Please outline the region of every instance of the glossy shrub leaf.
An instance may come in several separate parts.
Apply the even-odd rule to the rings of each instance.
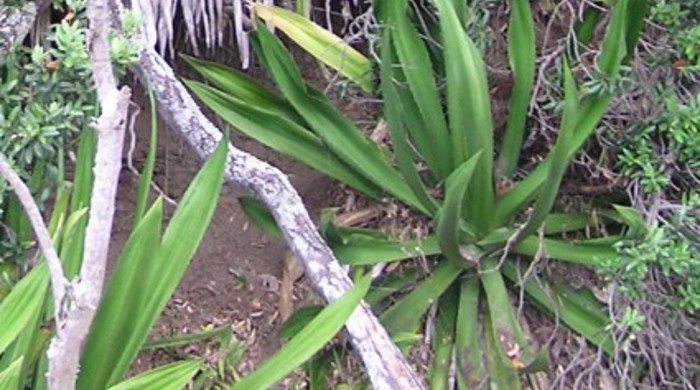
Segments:
[[[458,266],[465,267],[470,264],[469,259],[465,259],[460,252],[460,224],[462,220],[462,209],[465,197],[481,154],[477,153],[458,168],[447,178],[445,186],[445,199],[443,204],[439,211],[439,219],[437,223],[437,234],[441,251],[448,259]]]
[[[497,162],[497,177],[511,177],[515,170],[519,159],[531,95],[534,87],[535,75],[535,35],[532,14],[528,0],[511,0],[510,5],[510,11],[507,35],[507,49],[509,62],[513,76],[513,86],[509,103],[508,116],[499,158]]]
[[[128,380],[108,388],[108,390],[182,390],[202,367],[202,363],[197,360],[191,360],[168,364],[146,372]]]
[[[444,293],[461,272],[462,268],[455,265],[451,262],[447,261],[442,261],[436,267],[429,276],[416,287],[407,295],[399,300],[381,315],[380,319],[389,333],[395,335],[402,333],[415,333],[419,326],[422,317],[428,309],[430,305],[437,301],[440,296]]]
[[[295,159],[372,197],[378,198],[381,193],[379,187],[371,183],[351,165],[346,163],[330,151],[320,138],[306,129],[274,112],[267,112],[265,106],[257,106],[249,104],[208,86],[194,81],[185,81],[186,85],[211,109],[223,119],[247,135],[272,148]]]
[[[443,46],[450,49],[444,51],[449,127],[452,137],[454,167],[459,166],[469,158],[481,153],[466,202],[466,210],[475,232],[480,235],[488,231],[492,223],[492,210],[494,202],[493,173],[493,128],[491,116],[490,99],[484,64],[479,51],[471,39],[466,35],[450,0],[435,0],[440,16],[440,27]]]
[[[254,2],[253,9],[255,15],[266,21],[270,25],[281,30],[293,41],[319,60],[337,71],[346,77],[360,85],[365,92],[370,92],[372,88],[372,76],[370,60],[337,36],[306,18],[298,14],[279,7],[269,6]]]
[[[232,390],[267,389],[287,375],[310,358],[335,336],[355,309],[369,289],[371,279],[369,275],[364,277],[359,281],[343,296],[326,307],[302,330],[277,352],[269,358],[251,374],[234,384]]]

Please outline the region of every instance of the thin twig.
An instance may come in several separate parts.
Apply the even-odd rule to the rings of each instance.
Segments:
[[[12,168],[7,161],[4,155],[0,153],[0,174],[10,185],[25,211],[29,219],[36,236],[40,248],[47,262],[51,280],[52,289],[54,300],[54,309],[57,322],[65,294],[67,283],[58,255],[52,243],[49,232],[44,222],[40,211],[29,189],[19,176]]]

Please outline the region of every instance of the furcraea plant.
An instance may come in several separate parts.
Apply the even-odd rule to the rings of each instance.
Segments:
[[[187,85],[217,114],[249,136],[320,171],[375,199],[389,195],[432,220],[432,233],[415,240],[399,241],[374,231],[324,224],[322,231],[339,258],[350,266],[362,268],[380,263],[406,260],[421,254],[435,257],[431,274],[419,282],[409,277],[410,292],[385,305],[380,319],[394,336],[417,333],[427,309],[437,301],[438,315],[430,382],[439,388],[446,384],[454,355],[460,389],[490,382],[502,388],[519,388],[518,373],[542,369],[545,355],[537,352],[521,328],[508,295],[507,285],[521,290],[536,307],[557,318],[610,355],[615,347],[605,332],[607,318],[603,306],[585,292],[535,277],[523,278],[531,258],[541,256],[577,264],[591,266],[618,256],[613,244],[620,239],[631,210],[620,208],[605,213],[610,230],[621,234],[605,237],[570,239],[595,224],[588,215],[554,212],[557,191],[568,164],[596,128],[612,97],[608,90],[586,93],[577,87],[566,57],[561,60],[565,95],[557,140],[546,157],[519,181],[516,175],[533,87],[535,67],[535,38],[530,6],[526,0],[511,0],[508,33],[508,54],[514,81],[507,122],[497,155],[485,66],[479,50],[463,29],[463,11],[448,0],[434,0],[436,19],[421,18],[408,0],[376,2],[375,15],[381,26],[378,94],[382,96],[391,142],[391,150],[376,144],[338,111],[322,93],[305,83],[289,54],[279,40],[259,24],[252,37],[256,52],[281,93],[271,92],[240,72],[194,58],[189,61],[212,85],[188,80]],[[304,18],[283,9],[255,5],[255,15],[280,29],[313,55],[367,89],[371,63],[352,48]],[[596,65],[601,74],[613,79],[635,46],[646,2],[619,0],[612,8]],[[275,231],[269,219],[246,200],[251,216],[270,231]]]

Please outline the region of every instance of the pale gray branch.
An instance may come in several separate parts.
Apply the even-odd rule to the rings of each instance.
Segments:
[[[36,7],[34,3],[27,3],[19,9],[14,9],[4,5],[4,1],[0,0],[0,56],[4,56],[14,44],[21,43],[29,32],[36,16]]]
[[[307,274],[314,288],[329,302],[336,300],[351,288],[352,282],[318,232],[299,196],[285,175],[273,166],[229,145],[229,153],[225,177],[228,182],[247,189],[265,203],[274,216],[292,253],[303,262]],[[202,159],[210,156],[223,134],[203,114],[182,84],[177,80],[171,67],[151,48],[144,48],[141,53],[139,64],[133,68],[143,83],[153,90],[158,103],[159,111],[168,124],[184,138]],[[346,329],[353,345],[362,358],[374,389],[423,389],[422,383],[370,309],[363,301],[346,323]]]
[[[94,125],[97,137],[96,155],[93,169],[94,181],[91,196],[88,225],[86,229],[83,260],[78,278],[72,282],[68,292],[68,304],[61,308],[66,311],[60,315],[56,333],[47,352],[49,363],[48,383],[51,390],[70,390],[74,389],[78,371],[81,351],[89,330],[102,294],[109,245],[114,214],[114,207],[120,170],[130,91],[126,86],[118,90],[111,63],[108,37],[111,11],[106,0],[89,0],[87,4],[88,28],[88,50],[92,68],[92,75],[99,101],[101,114]]]
[[[49,232],[44,222],[40,211],[29,189],[9,164],[5,157],[0,152],[0,174],[10,185],[25,211],[29,219],[36,236],[40,248],[46,260],[50,274],[54,305],[54,311],[57,320],[60,311],[61,305],[65,295],[65,290],[68,283],[64,275],[63,270],[57,252],[53,246]]]

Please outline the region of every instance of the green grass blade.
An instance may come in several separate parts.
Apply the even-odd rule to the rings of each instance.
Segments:
[[[280,380],[311,357],[333,338],[335,334],[339,331],[367,292],[371,282],[369,275],[363,278],[343,296],[326,307],[301,331],[284,346],[251,374],[234,384],[231,390],[267,389]]]
[[[459,285],[453,284],[451,288],[444,294],[440,298],[434,337],[433,338],[433,357],[429,372],[429,388],[432,390],[448,390],[450,370],[452,362],[456,323],[457,309],[459,306]]]
[[[202,363],[197,360],[189,360],[168,364],[146,372],[128,380],[108,388],[108,390],[180,390],[186,387],[186,386],[194,376],[202,367]]]
[[[139,222],[145,213],[151,181],[152,181],[157,148],[157,137],[158,129],[156,103],[151,89],[149,89],[150,114],[151,118],[150,131],[147,155],[145,163],[140,175],[137,191],[137,196],[134,217],[134,227]]]
[[[445,179],[451,170],[452,164],[449,132],[437,86],[433,76],[434,72],[428,51],[416,28],[410,21],[406,13],[408,7],[406,0],[390,1],[390,30],[385,31],[385,35],[391,35],[391,42],[395,48],[399,61],[399,66],[407,82],[412,97],[430,132],[428,135],[432,142],[426,145],[418,144],[420,146],[425,146],[426,150],[419,150],[435,170],[437,180]],[[390,71],[395,62],[387,58],[382,60],[382,72]],[[390,45],[386,41],[381,49],[390,51]]]
[[[404,202],[422,212],[426,212],[420,202],[398,172],[388,163],[377,146],[363,134],[349,120],[338,113],[326,98],[322,98],[316,93],[312,93],[302,80],[298,69],[279,40],[264,28],[258,28],[255,35],[260,42],[255,46],[261,50],[274,79],[285,96],[310,125],[316,134],[321,137],[333,152],[373,183]]]
[[[492,224],[492,213],[494,202],[493,173],[493,128],[491,116],[490,99],[484,64],[478,49],[470,38],[465,33],[452,5],[449,0],[435,0],[440,16],[440,23],[443,46],[450,49],[444,51],[449,126],[452,137],[454,167],[460,166],[463,162],[481,152],[477,169],[474,174],[474,185],[469,188],[465,212],[469,215],[476,233],[482,234],[488,231]]]
[[[635,0],[628,3],[626,19],[626,25],[627,29],[625,34],[626,46],[626,55],[622,62],[628,63],[634,54],[634,51],[643,28],[645,24],[645,17],[649,8],[649,0]]]
[[[531,95],[534,87],[535,75],[535,38],[533,18],[528,0],[511,0],[511,5],[507,35],[508,56],[514,82],[511,94],[505,131],[497,166],[497,177],[510,178],[515,171],[519,159]]]
[[[479,342],[479,307],[480,283],[478,278],[471,275],[461,280],[459,287],[459,302],[455,335],[455,348],[456,370],[457,387],[461,390],[477,388],[485,381],[484,365],[481,359],[480,354],[482,349]]]
[[[20,381],[21,381],[23,363],[24,359],[20,357],[20,358],[14,361],[11,365],[2,371],[0,371],[0,389],[11,390],[19,390]]]
[[[601,15],[601,9],[594,7],[587,7],[584,11],[581,20],[577,21],[574,28],[577,40],[580,45],[587,46],[590,42],[594,35],[596,27]]]
[[[462,268],[455,266],[452,262],[446,261],[441,261],[433,271],[431,275],[415,288],[407,295],[398,301],[381,315],[380,319],[390,334],[395,335],[402,333],[416,333],[422,317],[432,303],[436,302],[439,297],[443,294],[460,273]]]
[[[274,112],[269,112],[262,108],[251,105],[203,84],[193,81],[183,82],[211,109],[218,115],[247,135],[272,148],[299,161],[372,197],[379,198],[382,193],[378,186],[369,181],[351,165],[335,156],[320,139],[308,130]]]
[[[477,153],[458,168],[447,178],[445,186],[445,200],[439,212],[439,216],[436,230],[441,250],[448,260],[458,266],[465,267],[469,264],[469,260],[464,258],[460,252],[460,224],[462,220],[462,207],[464,203],[464,199],[472,179],[477,164],[480,158],[480,153]]]
[[[323,63],[336,70],[349,79],[360,85],[365,92],[372,92],[372,76],[370,60],[337,36],[300,15],[282,8],[254,3],[253,8],[255,15],[282,31],[293,41]]]
[[[600,55],[597,59],[597,64],[600,70],[606,75],[610,77],[616,77],[619,73],[623,60],[627,55],[627,51],[628,43],[626,38],[627,24],[628,20],[627,16],[628,0],[620,0],[615,3],[612,9],[609,23],[601,47]]]
[[[552,152],[551,161],[547,178],[539,190],[539,195],[528,221],[519,234],[520,237],[526,237],[537,231],[545,220],[549,213],[556,199],[561,181],[569,161],[568,154],[568,150],[570,150],[575,124],[577,123],[578,107],[577,89],[572,75],[567,62],[564,61],[563,71],[564,73],[564,82],[565,98],[563,115],[558,136]]]
[[[275,93],[271,92],[255,79],[244,73],[217,63],[203,60],[187,56],[183,56],[190,66],[206,79],[223,92],[253,107],[263,108],[266,110],[282,116],[302,126],[307,125],[303,119],[286,100]]]
[[[562,321],[570,328],[597,346],[602,348],[606,353],[611,354],[614,348],[612,340],[605,328],[609,322],[605,314],[605,308],[588,294],[575,290],[563,288],[557,288],[542,280],[536,280],[532,277],[524,283],[525,294],[545,313]],[[523,285],[522,277],[525,273],[526,269],[509,260],[503,264],[502,271],[505,276],[517,285]]]

